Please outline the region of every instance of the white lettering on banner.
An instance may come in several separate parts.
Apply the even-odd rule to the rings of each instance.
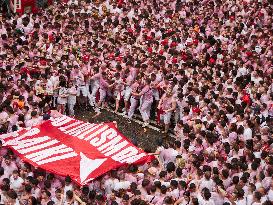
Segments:
[[[80,139],[84,139],[86,135],[87,135],[93,131],[94,130],[102,126],[102,124],[97,124],[99,125],[96,125],[92,128],[80,134],[75,136],[76,137]]]
[[[3,144],[3,146],[7,146],[10,145],[10,146],[14,145],[18,145],[19,141],[26,137],[35,135],[39,133],[41,131],[37,128],[33,128],[29,130],[19,137],[15,137],[19,135],[19,133],[18,133],[15,135],[12,136],[17,138],[14,138],[10,140],[9,140]]]
[[[39,144],[46,141],[50,140],[50,137],[46,136],[42,136],[44,137],[41,137],[29,139],[18,141],[12,141],[18,144],[16,145],[17,144],[13,145],[14,150],[15,149],[21,149],[29,147],[35,145]]]
[[[112,155],[112,159],[114,159],[116,161],[122,161],[127,158],[135,155],[138,154],[138,150],[135,148],[131,146],[128,147],[123,150],[122,150],[113,156]]]
[[[108,129],[101,134],[100,138],[98,137],[93,138],[90,142],[90,144],[96,147],[101,145],[106,142],[106,138],[111,139],[115,137],[116,135],[117,137],[117,133],[114,129],[110,128],[111,129]]]
[[[138,150],[134,147],[131,146],[117,153],[116,155],[112,156],[112,159],[116,161],[118,161],[122,163],[132,163],[142,158],[142,157],[147,156],[143,153],[138,154]]]
[[[40,129],[38,128],[33,128],[31,129],[19,137],[15,139],[18,140],[20,140],[26,137],[35,135],[39,133],[40,133]]]
[[[65,133],[73,136],[77,136],[86,131],[91,129],[94,125],[94,124],[85,123],[83,124],[72,129],[70,129],[63,132]]]
[[[63,117],[56,118],[52,120],[51,124],[56,127],[58,127],[64,125],[73,120],[74,119],[65,116],[61,116]]]
[[[0,139],[3,140],[4,140],[11,137],[16,137],[20,134],[17,133],[20,131],[17,131],[9,133],[5,134],[2,134]]]
[[[107,129],[108,129],[109,126],[107,125],[105,125],[90,135],[87,136],[84,140],[88,141],[92,139],[94,137],[98,135]]]
[[[66,134],[70,135],[79,139],[83,139],[89,142],[92,146],[97,147],[98,151],[99,151],[106,156],[110,157],[114,160],[121,163],[132,163],[147,155],[143,153],[139,154],[139,150],[131,146],[125,147],[130,143],[124,139],[119,135],[115,129],[111,128],[107,125],[103,124],[94,124],[84,123],[77,121],[60,128],[58,129]],[[52,123],[53,126],[60,126],[64,125],[68,123],[73,119],[66,117],[56,118]],[[37,160],[40,161],[42,160]]]
[[[37,162],[45,159],[53,155],[61,154],[69,152],[74,152],[72,148],[65,146],[67,145],[62,144],[60,145],[39,151],[25,156],[27,158],[37,163]]]
[[[81,121],[77,121],[73,123],[63,127],[58,128],[62,131],[66,131],[66,130],[78,125],[83,124],[81,123],[85,123]]]
[[[59,141],[54,139],[55,140],[52,140],[48,142],[34,146],[24,149],[18,150],[19,153],[24,154],[32,152],[37,151],[44,148],[49,147],[55,144],[59,143]]]
[[[38,165],[42,165],[48,163],[61,160],[69,158],[76,157],[77,155],[77,153],[75,152],[70,152],[62,155],[56,156],[46,159],[42,160],[37,162]]]
[[[127,145],[128,143],[127,141],[123,141],[120,143],[119,143],[122,139],[122,138],[119,134],[117,137],[106,143],[99,147],[98,146],[98,150],[102,152],[105,156],[109,156],[114,154],[115,153],[119,151]]]

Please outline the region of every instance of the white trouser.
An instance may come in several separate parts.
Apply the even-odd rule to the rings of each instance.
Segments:
[[[70,116],[74,116],[74,110],[75,102],[68,102],[68,108],[69,114]]]
[[[168,112],[161,115],[162,119],[163,117],[164,124],[170,124],[170,120],[171,118],[172,112]]]
[[[150,111],[152,103],[152,101],[143,101],[143,99],[140,107],[140,111],[143,121],[148,121],[150,117]]]
[[[130,107],[128,113],[128,118],[131,119],[132,119],[133,116],[136,109],[138,103],[138,99],[137,99],[133,97],[131,97],[130,100]]]
[[[124,92],[124,101],[127,101],[128,102],[130,98],[132,89],[131,88],[130,86],[127,86]]]
[[[99,88],[99,86],[97,85],[93,85],[92,87],[91,94],[87,97],[89,97],[89,101],[91,106],[95,106],[96,104],[96,95]]]
[[[103,89],[99,89],[100,96],[99,101],[101,102],[105,102],[106,97],[107,93],[107,91]]]

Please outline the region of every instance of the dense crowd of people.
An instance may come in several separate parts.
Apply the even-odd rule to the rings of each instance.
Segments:
[[[95,118],[105,108],[113,109],[114,112],[122,112],[129,124],[135,115],[139,111],[145,128],[153,119],[164,125],[162,136],[167,136],[171,126],[177,138],[163,145],[159,138],[155,161],[139,166],[133,165],[109,172],[83,187],[79,187],[71,181],[69,175],[65,178],[37,169],[22,161],[9,148],[1,147],[0,187],[1,205],[25,204],[60,205],[76,204],[143,205],[147,204],[164,205],[273,205],[273,149],[272,126],[273,109],[272,52],[272,6],[269,0],[112,0],[85,1],[71,0],[66,3],[55,2],[54,5],[37,14],[15,15],[10,19],[3,18],[0,24],[0,94],[1,98],[0,113],[0,133],[12,132],[21,128],[35,126],[50,118],[51,110],[57,110],[63,114],[74,116],[74,108],[81,109],[93,108],[96,112]]]

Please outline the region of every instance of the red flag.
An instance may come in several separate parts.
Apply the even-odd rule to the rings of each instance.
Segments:
[[[77,183],[81,185],[85,184],[99,176],[111,170],[127,164],[135,164],[144,163],[153,159],[153,157],[147,155],[144,151],[130,143],[117,129],[113,123],[92,124],[74,119],[66,116],[62,116],[54,119],[46,121],[42,124],[34,127],[20,130],[16,132],[5,134],[0,136],[4,146],[7,146],[14,150],[23,160],[35,166],[56,174],[64,176],[68,175]]]

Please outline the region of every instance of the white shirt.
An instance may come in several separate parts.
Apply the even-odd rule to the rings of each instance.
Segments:
[[[46,84],[46,90],[47,94],[52,95],[53,94],[54,86],[51,80],[48,80]]]
[[[235,201],[235,204],[238,205],[247,205],[246,198],[243,198],[243,199]]]
[[[21,191],[20,190],[23,186],[24,181],[20,176],[19,178],[19,175],[17,179],[14,179],[13,174],[10,178],[10,188],[17,192]]]
[[[268,192],[268,198],[272,203],[273,199],[273,190],[271,188]]]
[[[118,182],[114,184],[114,190],[117,191],[121,189],[124,189],[125,190],[129,188],[131,183],[128,181],[121,181],[123,182]]]
[[[215,185],[212,179],[208,180],[207,180],[203,178],[201,181],[200,188],[201,191],[203,188],[208,188],[210,192],[211,190],[212,192],[212,189]]]
[[[200,202],[200,204],[205,205],[215,205],[214,201],[212,199],[206,200],[199,194],[197,197],[198,198],[198,202]]]
[[[252,139],[252,132],[251,128],[246,128],[244,131],[243,135],[245,142],[247,140]]]

